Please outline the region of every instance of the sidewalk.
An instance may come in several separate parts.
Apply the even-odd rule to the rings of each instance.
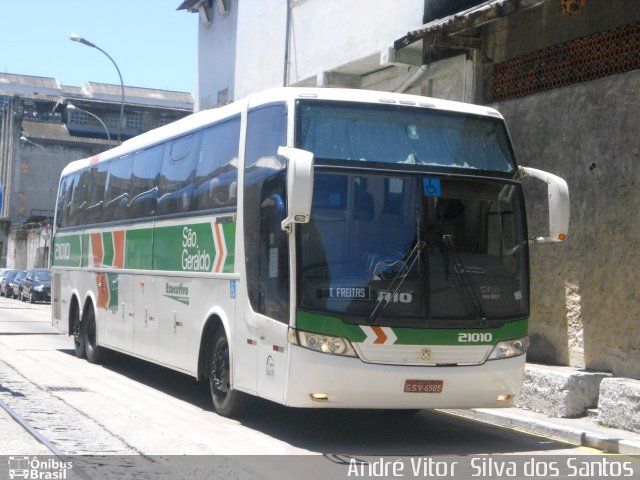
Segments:
[[[640,434],[618,429],[603,427],[589,417],[577,418],[562,418],[548,417],[542,414],[514,407],[501,409],[444,410],[441,411],[490,424],[541,436],[579,446],[588,447],[616,454],[640,456]]]

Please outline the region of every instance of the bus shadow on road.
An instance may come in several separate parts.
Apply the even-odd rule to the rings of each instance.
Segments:
[[[285,407],[263,399],[256,398],[249,401],[249,409],[236,419],[244,426],[299,448],[331,455],[363,456],[368,455],[462,455],[522,453],[544,451],[551,454],[557,450],[566,450],[568,446],[548,439],[482,423],[433,410],[425,410],[413,415],[400,411],[325,409],[304,409]],[[207,383],[196,381],[193,377],[132,357],[114,352],[109,354],[102,366],[116,373],[216,415],[213,411]],[[73,356],[73,350],[59,350]]]

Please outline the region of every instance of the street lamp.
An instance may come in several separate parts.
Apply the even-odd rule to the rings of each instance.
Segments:
[[[51,228],[48,224],[45,228],[45,231],[42,237],[44,239],[43,258],[43,267],[46,268],[51,268],[50,261],[51,256],[49,255],[48,254],[48,246],[47,244],[51,237],[50,228],[51,230]]]
[[[108,57],[115,67],[119,76],[121,87],[121,96],[120,119],[120,127],[118,130],[118,143],[121,143],[121,131],[123,127],[124,121],[124,105],[125,93],[123,80],[119,69],[116,63],[110,55],[105,51],[93,43],[80,36],[76,34],[71,34],[69,38],[73,41],[78,42],[90,47],[95,48],[101,52]]]
[[[41,149],[47,156],[50,161],[51,157],[49,152],[41,145],[31,140],[24,136],[21,136],[20,139],[21,142],[27,144],[27,143],[35,146]]]
[[[77,110],[85,113],[89,115],[98,121],[105,130],[109,143],[111,143],[111,139],[109,131],[105,123],[96,115],[89,111],[76,106],[72,104],[68,103],[66,106],[67,110]]]

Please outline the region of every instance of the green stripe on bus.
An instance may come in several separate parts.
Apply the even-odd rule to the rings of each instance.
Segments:
[[[235,245],[236,223],[228,223],[223,225],[223,230],[227,253],[227,255],[224,266],[223,271],[225,273],[230,273],[234,272],[235,266]]]
[[[359,326],[345,323],[341,318],[337,317],[314,313],[298,310],[296,316],[296,324],[299,329],[315,333],[321,333],[334,336],[346,338],[353,342],[361,342],[366,339],[366,335]]]
[[[125,240],[125,268],[130,269],[138,269],[151,270],[153,257],[152,253],[153,243],[153,229],[149,228],[135,229],[126,231]]]
[[[86,233],[82,235],[82,246],[81,261],[81,265],[82,267],[86,267],[90,264],[88,262],[90,246],[90,235]]]
[[[475,345],[492,345],[499,341],[520,338],[527,335],[528,327],[528,319],[507,322],[497,328],[476,328],[472,327],[440,328],[411,328],[393,327],[392,331],[397,336],[396,345],[454,345],[459,344],[459,333],[471,334],[476,333],[492,333],[491,342],[471,342]],[[362,343],[366,338],[363,328],[368,329],[369,325],[356,325],[348,324],[338,317],[306,312],[298,310],[296,316],[296,324],[299,329],[311,332],[346,338],[355,343]]]
[[[217,266],[219,272],[232,273],[235,268],[235,245],[236,225],[234,221],[217,226],[221,235],[220,239],[214,239],[216,225],[211,222],[142,228],[126,230],[124,241],[124,268],[129,269],[188,272],[213,272]],[[54,240],[59,255],[54,257],[53,266],[87,267],[89,263],[91,233],[56,236]],[[112,230],[101,231],[103,257],[101,264],[106,267],[115,266],[117,253]],[[224,261],[216,259],[217,251],[216,241],[223,242],[225,253]]]
[[[476,345],[493,345],[499,341],[520,338],[527,335],[528,321],[524,319],[505,323],[501,327],[495,328],[472,328],[460,327],[448,329],[427,329],[405,328],[392,328],[397,337],[396,344],[407,345],[421,345],[425,344],[434,345],[450,345],[459,343],[459,333],[471,334],[476,333],[492,333],[491,341],[478,341],[470,342]]]
[[[119,305],[118,288],[118,273],[107,273],[107,282],[109,294],[108,309],[117,309]]]
[[[106,266],[108,267],[113,265],[113,263],[115,252],[113,241],[113,237],[111,232],[105,232],[102,234],[103,248],[103,255],[102,266]]]

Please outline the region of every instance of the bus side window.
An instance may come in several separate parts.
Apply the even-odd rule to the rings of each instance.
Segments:
[[[233,207],[237,204],[237,165],[240,129],[240,120],[239,116],[232,119],[212,126],[202,131],[202,138],[194,183],[192,209],[193,211],[218,208]]]
[[[56,226],[59,228],[69,227],[69,209],[74,182],[76,175],[70,175],[63,178],[61,182],[58,194],[57,209],[57,221]]]
[[[250,302],[254,312],[265,313],[264,293],[261,288],[262,274],[259,257],[261,251],[264,252],[265,245],[261,244],[261,230],[260,223],[263,212],[261,207],[266,199],[265,192],[278,175],[285,167],[284,160],[276,154],[278,147],[286,144],[286,110],[284,105],[277,104],[257,108],[248,112],[247,134],[245,153],[244,219],[247,281]],[[280,305],[289,304],[288,288],[285,288],[287,296],[280,301]],[[276,320],[288,322],[288,308],[281,308],[287,311],[287,315]],[[264,221],[272,222],[268,214]],[[281,197],[285,198],[286,192],[283,192]],[[288,284],[286,276],[285,272],[284,281]]]
[[[158,189],[157,184],[158,176],[162,162],[165,144],[161,144],[147,149],[136,152],[134,157],[129,189],[129,204],[127,205],[125,218],[133,219],[147,217],[155,215]]]
[[[113,161],[109,162],[109,166],[106,184],[103,211],[103,221],[108,222],[120,220],[124,218],[125,211],[126,207],[129,202],[129,187],[131,172],[131,159],[129,155]]]
[[[77,226],[86,224],[86,201],[88,188],[91,183],[92,171],[91,169],[86,169],[79,174],[74,185],[69,210],[69,226]]]
[[[165,151],[162,166],[158,180],[158,195],[156,215],[162,215],[190,211],[198,148],[201,136],[200,131],[190,135],[173,140]]]
[[[88,187],[86,200],[85,221],[88,224],[98,223],[102,221],[102,212],[107,173],[108,173],[107,164],[103,162],[92,168],[92,180]]]

